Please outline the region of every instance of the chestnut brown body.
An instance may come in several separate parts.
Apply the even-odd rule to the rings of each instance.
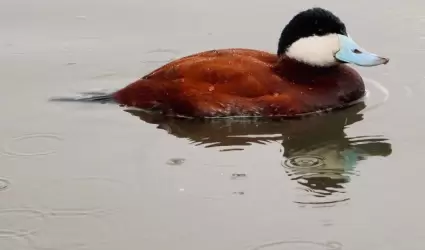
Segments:
[[[343,64],[325,68],[315,67],[300,63],[289,58],[261,51],[245,49],[227,49],[207,51],[178,59],[163,66],[115,93],[113,97],[119,104],[150,110],[158,110],[169,116],[208,117],[235,116],[256,116],[267,117],[284,116],[288,117],[302,115],[308,113],[344,107],[364,96],[365,90],[363,80],[355,70]]]

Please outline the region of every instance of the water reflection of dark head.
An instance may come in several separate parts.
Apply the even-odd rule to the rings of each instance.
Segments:
[[[351,176],[356,174],[355,167],[356,163],[370,156],[389,156],[392,151],[391,145],[386,138],[379,136],[360,136],[350,137],[346,135],[344,128],[364,119],[361,112],[365,107],[365,103],[359,103],[347,109],[323,115],[317,115],[295,120],[274,121],[257,119],[215,119],[199,121],[186,119],[173,119],[146,113],[141,111],[125,110],[148,123],[158,124],[158,128],[164,129],[174,136],[191,140],[198,145],[207,147],[230,148],[243,151],[243,147],[255,143],[265,144],[274,141],[281,141],[284,150],[282,164],[291,179],[298,182],[304,190],[316,197],[326,197],[333,194],[345,192],[343,184],[349,182]]]

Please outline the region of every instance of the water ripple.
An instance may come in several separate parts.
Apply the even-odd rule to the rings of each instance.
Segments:
[[[375,80],[368,78],[364,78],[365,84],[367,87],[367,91],[365,99],[367,106],[363,111],[364,112],[373,110],[381,106],[386,103],[389,99],[390,95],[389,90],[381,83]]]
[[[298,184],[295,190],[300,191],[295,202],[299,204],[326,205],[348,201],[349,197],[347,196],[346,185],[351,181],[352,177],[360,175],[360,171],[356,167],[358,163],[372,156],[389,156],[392,152],[391,145],[385,137],[378,135],[348,137],[344,136],[341,138],[336,137],[332,139],[328,137],[326,141],[318,140],[315,144],[313,140],[309,141],[311,135],[307,138],[302,137],[297,140],[292,139],[286,141],[284,156],[281,163],[290,179],[294,181]],[[316,133],[312,135],[318,136]],[[305,142],[309,144],[302,144]]]
[[[26,250],[35,249],[31,247],[30,247],[26,239],[25,239],[21,237],[10,236],[8,237],[0,237],[0,242],[1,250]]]
[[[32,247],[32,249],[45,250],[51,250],[56,249],[60,250],[95,249],[113,249],[110,244],[114,244],[113,241],[114,237],[104,237],[110,234],[111,227],[110,222],[102,218],[92,217],[55,216],[49,219],[44,225],[42,229],[35,235],[31,235],[27,237],[28,245]]]
[[[22,209],[5,209],[0,211],[0,237],[11,237],[9,236],[21,237],[33,234],[40,230],[41,225],[44,223],[46,215],[38,210]]]
[[[278,242],[274,242],[261,245],[251,249],[252,250],[258,250],[265,249],[269,250],[276,249],[282,250],[286,249],[291,250],[301,246],[306,246],[310,247],[307,249],[334,250],[341,250],[343,246],[340,242],[338,242],[330,241],[325,243],[310,241],[276,241]]]
[[[313,155],[298,155],[283,160],[282,164],[291,180],[296,181],[300,186],[296,189],[301,191],[302,196],[306,197],[308,201],[294,201],[295,203],[304,204],[324,204],[335,203],[347,200],[348,199],[345,195],[346,191],[345,190],[344,185],[350,181],[350,175],[354,175],[357,173],[352,169],[344,169],[340,164],[336,164],[323,156]],[[333,160],[337,157],[333,157]]]
[[[311,155],[306,155],[304,156],[298,156],[292,157],[287,159],[284,164],[289,167],[292,168],[297,167],[295,168],[310,167],[319,167],[325,164],[324,161],[323,157]]]
[[[10,156],[21,156],[25,157],[36,156],[48,155],[56,153],[57,143],[63,140],[63,138],[57,135],[53,134],[29,134],[31,135],[26,135],[13,138],[5,143],[2,148],[3,153]],[[27,151],[28,150],[18,149],[21,147],[28,147],[29,145],[31,149]],[[39,148],[44,145],[47,145],[45,149],[41,149]]]
[[[39,207],[40,206],[51,215],[71,215],[75,216],[100,215],[114,211],[119,210],[122,206],[126,204],[126,197],[132,196],[127,194],[132,191],[128,184],[117,180],[97,177],[86,177],[84,178],[79,178],[59,180],[52,181],[48,183],[44,183],[36,189],[35,195],[40,195],[37,198]]]
[[[158,64],[158,65],[162,64],[167,63],[177,58],[179,54],[179,51],[171,49],[153,49],[155,50],[146,51],[144,60],[140,62],[147,64],[154,64],[154,65]],[[151,53],[155,55],[155,57],[151,59],[148,58],[151,57]],[[163,59],[157,59],[160,58],[163,57]]]

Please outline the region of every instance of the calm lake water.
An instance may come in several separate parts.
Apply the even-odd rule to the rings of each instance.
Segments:
[[[329,250],[423,250],[425,246],[425,199],[423,194],[425,121],[425,76],[423,64],[425,53],[425,4],[421,1],[388,1],[384,3],[362,0],[352,2],[320,1],[320,6],[332,10],[345,22],[352,37],[364,48],[392,59],[388,65],[372,68],[358,68],[365,79],[369,93],[365,103],[344,111],[304,120],[279,122],[218,120],[213,122],[174,121],[145,115],[110,104],[48,102],[50,97],[89,91],[118,89],[172,59],[208,49],[238,47],[275,51],[281,30],[293,15],[301,10],[317,5],[317,1],[237,0],[232,1],[182,0],[61,0],[5,0],[0,2],[0,114],[0,250],[115,250],[119,249],[192,250]]]

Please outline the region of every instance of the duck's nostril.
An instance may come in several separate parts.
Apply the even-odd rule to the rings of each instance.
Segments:
[[[355,49],[351,51],[354,52],[356,54],[360,54],[363,52],[359,51],[361,50]]]

